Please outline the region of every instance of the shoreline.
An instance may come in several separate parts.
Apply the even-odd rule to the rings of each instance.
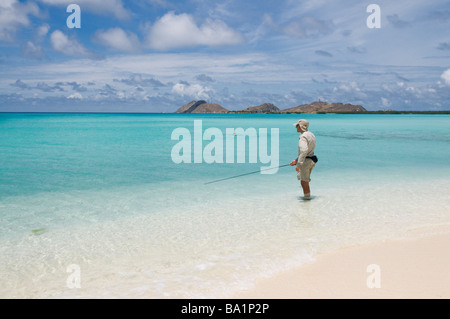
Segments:
[[[342,248],[335,251],[315,256],[315,261],[281,273],[269,278],[259,280],[252,289],[240,291],[232,297],[238,299],[392,299],[450,299],[450,225],[423,228],[410,231],[405,237],[368,244]]]

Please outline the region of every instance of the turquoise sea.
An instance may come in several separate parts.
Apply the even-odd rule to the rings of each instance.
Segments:
[[[238,290],[252,287],[256,280],[313,261],[316,254],[344,247],[405,236],[417,228],[450,224],[450,115],[261,115],[239,114],[214,115],[178,114],[96,114],[0,113],[0,298],[225,298],[233,296]],[[292,124],[300,118],[307,118],[317,139],[316,154],[320,159],[311,175],[312,201],[304,201],[294,167],[283,167],[275,174],[253,174],[211,184],[206,182],[260,170],[262,163],[173,163],[171,150],[177,142],[170,138],[176,128],[185,128],[194,133],[194,120],[202,120],[203,129],[216,128],[225,133],[227,128],[275,128],[279,129],[279,165],[287,164],[297,156],[298,134]],[[79,288],[71,286],[73,264],[78,268]]]

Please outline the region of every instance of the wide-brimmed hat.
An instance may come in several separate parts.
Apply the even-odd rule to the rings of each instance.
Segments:
[[[304,119],[301,119],[299,120],[295,123],[292,125],[297,126],[298,124],[303,131],[307,131],[309,126],[309,122],[308,121]]]

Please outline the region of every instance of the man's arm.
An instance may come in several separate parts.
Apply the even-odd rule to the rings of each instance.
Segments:
[[[308,151],[308,144],[307,140],[305,136],[301,135],[299,140],[299,144],[300,154],[297,160],[296,166],[297,165],[302,165],[307,155]]]
[[[297,164],[297,159],[293,160],[290,164],[292,166],[298,165]],[[300,167],[298,166],[296,166],[296,171],[299,172],[300,172]]]

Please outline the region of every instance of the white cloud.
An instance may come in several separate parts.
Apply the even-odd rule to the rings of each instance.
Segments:
[[[40,0],[40,2],[51,5],[66,7],[71,3],[75,3],[81,7],[81,11],[86,10],[98,14],[109,15],[113,15],[119,19],[128,19],[131,15],[129,11],[125,9],[121,0],[77,0],[72,2],[65,0]]]
[[[78,92],[76,92],[72,94],[67,97],[69,99],[83,99],[83,96]]]
[[[69,39],[65,34],[58,30],[56,30],[51,34],[50,38],[52,46],[55,50],[66,55],[78,57],[85,57],[92,56],[92,53],[85,48],[84,46],[74,39]]]
[[[381,102],[384,107],[390,107],[392,104],[387,98],[383,97],[381,97]]]
[[[210,93],[214,93],[212,89],[208,87],[204,87],[198,84],[177,83],[173,86],[172,91],[172,92],[177,94],[181,96],[188,96],[198,100],[199,99],[207,99],[205,100],[211,99],[211,97]]]
[[[29,40],[21,46],[21,53],[25,56],[29,58],[40,59],[44,57],[45,53],[42,45],[50,29],[50,27],[46,22],[39,27],[35,30],[34,34],[33,41]]]
[[[27,57],[39,59],[43,57],[45,55],[41,46],[30,41],[27,41],[26,44],[23,45],[21,50],[23,55],[24,55]]]
[[[49,25],[45,23],[46,24],[44,24],[37,29],[37,33],[38,37],[45,37],[48,33],[50,29],[50,26]]]
[[[213,57],[207,53],[154,53],[150,54],[136,54],[114,55],[108,56],[103,59],[93,59],[89,56],[84,59],[72,59],[65,61],[45,60],[41,63],[33,65],[1,65],[3,79],[20,79],[25,80],[30,78],[43,81],[49,79],[56,81],[65,82],[77,81],[78,83],[89,81],[97,83],[109,83],[114,79],[121,79],[128,74],[143,74],[142,81],[147,79],[156,78],[164,84],[171,82],[167,87],[170,91],[174,83],[178,82],[180,77],[191,78],[198,74],[214,75],[215,82],[230,81],[237,84],[236,79],[254,82],[286,78],[286,74],[281,71],[285,69],[274,61],[269,60],[267,56],[259,53],[245,53],[232,55],[228,54],[217,54]],[[295,77],[289,75],[292,81],[301,80],[298,76],[303,76],[298,72],[292,72]],[[2,86],[0,80],[0,95],[2,92]],[[260,70],[264,71],[262,76]],[[140,83],[135,85],[144,85]]]
[[[30,22],[28,15],[33,15],[37,16],[39,13],[39,9],[37,5],[33,3],[28,2],[26,3],[22,3],[16,0],[0,0],[0,41],[13,41],[15,33],[20,27],[24,27],[29,26]]]
[[[334,87],[333,92],[338,95],[335,96],[341,96],[354,99],[356,98],[359,99],[365,99],[369,96],[357,85],[359,84],[354,81],[352,81],[352,82],[340,84],[338,87]]]
[[[348,93],[353,92],[359,92],[361,91],[356,82],[351,82],[347,84],[341,84],[338,89],[336,86],[334,89],[336,91],[341,90]]]
[[[138,37],[134,33],[130,32],[126,32],[120,28],[113,28],[106,30],[98,30],[95,34],[93,40],[98,43],[102,45],[113,49],[119,51],[131,52],[135,52],[139,50],[140,45]]]
[[[169,12],[154,23],[150,30],[147,40],[147,44],[151,48],[159,50],[167,50],[186,47],[207,46],[216,46],[235,45],[243,42],[243,36],[238,32],[229,27],[222,20],[216,20],[206,19],[204,23],[199,27],[192,16],[188,14],[183,14],[177,15],[173,12]]]
[[[331,21],[327,21],[319,20],[313,17],[307,17],[303,17],[292,22],[287,25],[283,30],[285,34],[298,38],[313,38],[331,33],[333,30],[333,24]]]
[[[448,69],[442,73],[441,77],[445,82],[448,85],[450,85],[450,68]]]

